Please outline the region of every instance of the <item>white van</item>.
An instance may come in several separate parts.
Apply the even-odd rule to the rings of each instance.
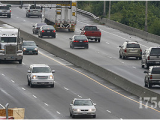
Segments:
[[[26,17],[35,16],[41,17],[42,16],[42,12],[41,7],[40,5],[36,5],[36,6],[32,4],[33,5],[30,4],[26,9],[25,7],[26,11]]]

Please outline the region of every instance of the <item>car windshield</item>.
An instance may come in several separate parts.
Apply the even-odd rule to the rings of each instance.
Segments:
[[[16,37],[1,37],[1,42],[3,43],[16,42]]]
[[[30,9],[41,9],[41,7],[40,6],[36,6],[36,8],[33,4],[31,7],[30,5]]]
[[[84,30],[88,31],[86,30],[90,31],[94,31],[95,30],[96,32],[97,28],[96,26],[85,26]]]
[[[32,73],[51,73],[51,69],[48,67],[34,67],[32,71]]]
[[[52,26],[43,26],[42,30],[43,29],[54,29],[54,27]]]
[[[74,38],[77,40],[86,40],[87,39],[86,36],[75,36]]]
[[[7,6],[0,6],[0,10],[1,9],[9,10],[9,7]]]
[[[160,74],[160,68],[153,68],[152,70],[152,74]]]
[[[138,44],[133,43],[131,44],[127,44],[127,48],[140,48],[140,45]]]
[[[160,48],[152,48],[152,51],[151,49],[150,55],[160,55]]]
[[[74,106],[92,106],[93,105],[91,101],[89,100],[75,100],[74,102]]]
[[[46,23],[38,23],[37,26],[39,26],[39,27],[43,25],[46,25]]]
[[[35,42],[23,42],[23,46],[36,46]]]

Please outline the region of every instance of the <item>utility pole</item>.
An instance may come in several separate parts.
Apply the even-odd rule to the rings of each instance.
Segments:
[[[148,8],[148,1],[146,1],[145,8],[145,31],[147,32],[148,31],[147,24],[147,20]]]
[[[109,14],[108,19],[110,19],[110,15],[111,9],[111,1],[109,1]]]
[[[104,0],[104,7],[103,16],[106,16],[106,1]]]

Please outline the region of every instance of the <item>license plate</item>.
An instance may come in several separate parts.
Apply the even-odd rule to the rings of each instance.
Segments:
[[[51,31],[46,31],[49,32]]]
[[[84,113],[82,114],[86,114],[88,113]]]
[[[33,51],[28,51],[31,52]]]
[[[83,41],[78,41],[81,42]]]
[[[156,62],[156,64],[159,64],[160,62]]]

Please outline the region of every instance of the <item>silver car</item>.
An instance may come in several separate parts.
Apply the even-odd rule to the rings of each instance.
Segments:
[[[55,70],[51,70],[49,66],[45,64],[34,64],[30,65],[30,66],[28,70],[27,76],[28,82],[28,86],[32,87],[34,86],[41,85],[45,85],[49,86],[48,85],[52,87],[54,87],[54,84],[55,82],[53,73],[55,73]]]
[[[70,106],[69,111],[70,109],[70,117],[74,118],[74,117],[79,115],[88,116],[93,116],[93,118],[96,118],[96,107],[95,109],[96,104],[91,101],[93,100],[89,99],[84,99],[76,98],[71,102]]]
[[[146,73],[144,81],[145,87],[151,88],[153,84],[154,85],[160,85],[160,66],[150,66],[148,71],[144,71],[144,73]]]
[[[149,68],[149,66],[160,65],[160,47],[150,47],[150,48],[145,50],[142,55],[142,58],[141,65],[143,69],[146,65],[147,68]]]
[[[42,17],[42,13],[41,6],[40,5],[36,5],[36,6],[32,4],[33,5],[30,4],[26,9],[25,7],[26,11],[26,17],[35,16]]]

